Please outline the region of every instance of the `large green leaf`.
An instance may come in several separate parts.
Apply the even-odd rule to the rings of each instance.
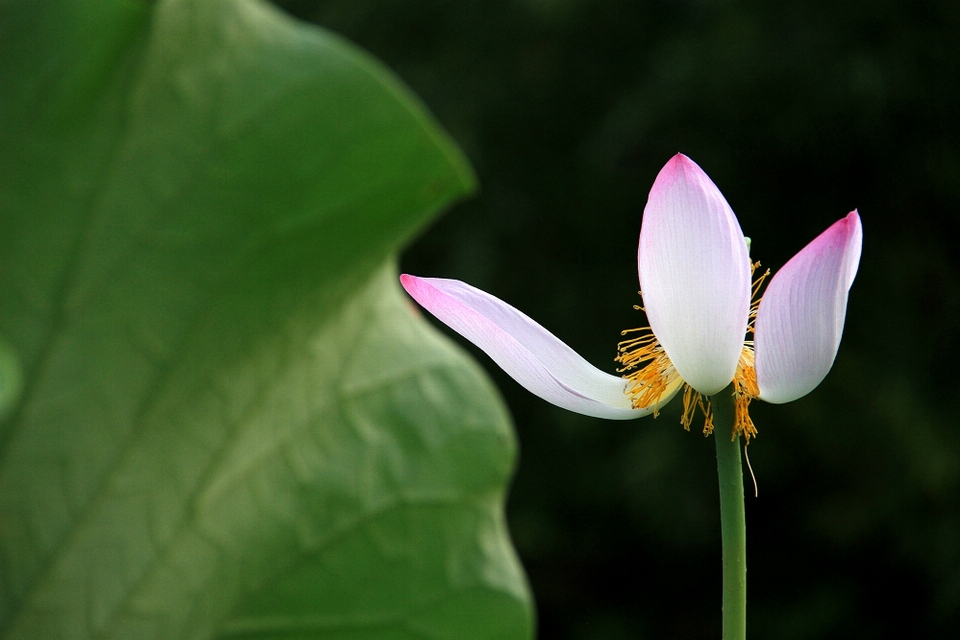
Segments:
[[[395,249],[438,209],[473,189],[473,176],[458,151],[409,93],[378,64],[334,35],[294,23],[263,3],[239,0],[88,0],[0,3],[0,326],[6,417],[0,425],[0,638],[266,638],[505,639],[530,637],[532,624],[528,593],[504,526],[503,495],[515,458],[515,441],[501,402],[485,376],[466,356],[429,328],[400,295],[394,267]]]

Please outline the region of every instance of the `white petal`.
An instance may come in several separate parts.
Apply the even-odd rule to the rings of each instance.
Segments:
[[[677,154],[660,172],[651,190],[643,216],[638,253],[639,278],[646,312],[651,328],[682,378],[700,393],[713,396],[732,381],[741,352],[748,320],[751,294],[751,270],[747,245],[737,219],[721,193],[707,175],[685,155]]]
[[[649,414],[653,409],[633,409],[630,400],[624,393],[626,381],[622,378],[607,374],[594,367],[556,337],[517,309],[482,291],[457,280],[426,278],[403,275],[399,278],[404,288],[416,301],[443,322],[482,349],[507,373],[532,393],[553,404],[584,415],[613,419],[631,419]]]
[[[761,301],[755,325],[755,364],[761,399],[774,403],[788,402],[806,395],[820,383],[832,367],[842,334],[849,289],[857,272],[862,246],[862,226],[855,210],[834,224],[793,257],[772,279]]]

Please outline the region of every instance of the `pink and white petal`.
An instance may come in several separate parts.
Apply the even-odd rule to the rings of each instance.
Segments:
[[[594,367],[551,333],[517,309],[495,297],[465,283],[455,280],[401,275],[400,280],[405,290],[422,306],[443,322],[484,351],[507,373],[530,392],[555,405],[588,416],[612,419],[631,419],[648,415],[654,409],[633,409],[629,398],[623,393],[627,382],[622,378],[607,374]]]
[[[657,175],[644,211],[638,251],[638,268],[645,309],[651,328],[682,378],[701,394],[714,395],[732,382],[741,351],[748,320],[751,296],[751,269],[747,244],[736,217],[720,191],[699,166],[682,154],[676,154]]]
[[[760,304],[755,325],[755,363],[760,398],[772,403],[788,402],[806,395],[820,383],[832,367],[839,346],[844,323],[849,290],[858,269],[862,243],[862,227],[858,213],[854,211],[835,223],[798,253],[777,273],[769,284]]]

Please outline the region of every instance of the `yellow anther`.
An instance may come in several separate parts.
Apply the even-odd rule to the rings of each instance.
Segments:
[[[681,379],[667,354],[649,327],[624,330],[621,335],[636,333],[641,335],[619,342],[616,360],[621,366],[618,370],[627,382],[625,391],[635,409],[653,408],[654,417],[658,415],[660,402],[670,397],[683,385],[683,408],[681,424],[688,431],[699,408],[704,416],[703,434],[710,435],[714,429],[712,408],[709,399],[695,390]],[[747,444],[758,433],[749,414],[749,403],[759,395],[754,362],[753,340],[745,340],[738,362],[733,382],[733,392],[735,403],[735,415],[732,438],[742,434]],[[771,271],[767,270],[752,282],[752,298],[757,298],[751,302],[746,333],[752,334],[760,300],[757,295]],[[760,262],[752,262],[751,268],[752,275],[760,267]],[[639,310],[643,310],[643,306],[634,306]]]
[[[627,373],[623,376],[627,381],[626,393],[631,399],[633,408],[646,408],[653,407],[654,416],[658,415],[660,399],[671,396],[681,382],[679,376],[662,347],[648,327],[623,331],[622,335],[643,331],[643,335],[623,341],[618,344],[618,355],[616,359],[622,366],[618,369],[618,373]]]
[[[754,363],[754,352],[751,346],[745,345],[741,352],[734,378],[734,388],[735,416],[732,437],[743,435],[746,444],[749,444],[750,438],[757,436],[757,431],[753,422],[749,415],[749,405],[751,401],[759,396],[759,391]]]

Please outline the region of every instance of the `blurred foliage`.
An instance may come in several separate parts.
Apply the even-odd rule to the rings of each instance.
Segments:
[[[248,0],[72,1],[0,5],[0,335],[0,557],[0,636],[6,639],[331,638],[490,640],[529,638],[533,623],[526,583],[507,534],[502,503],[515,458],[515,440],[498,393],[472,360],[428,325],[400,294],[395,249],[439,209],[473,190],[474,176],[457,148],[403,85],[373,58],[331,33],[294,21],[267,4]]]
[[[458,206],[409,248],[403,268],[415,274],[461,278],[522,308],[595,363],[612,371],[619,330],[645,323],[636,311],[635,243],[646,195],[659,168],[677,150],[692,156],[721,187],[753,242],[752,254],[774,270],[830,223],[858,207],[865,227],[863,262],[851,295],[846,332],[834,370],[817,391],[790,406],[754,405],[760,436],[749,451],[760,487],[747,504],[751,638],[948,638],[960,624],[960,430],[952,410],[958,384],[960,272],[957,244],[960,204],[960,10],[955,2],[808,0],[786,3],[691,0],[283,0],[289,11],[344,33],[388,62],[421,96],[467,152],[480,177],[481,196]],[[537,596],[541,638],[549,639],[718,638],[720,585],[718,518],[712,443],[678,428],[675,406],[655,421],[607,423],[565,413],[529,396],[483,359],[505,393],[518,425],[522,456],[508,511],[511,528]]]
[[[0,419],[6,416],[7,412],[14,406],[22,389],[22,376],[19,363],[15,353],[4,340],[0,337]]]

